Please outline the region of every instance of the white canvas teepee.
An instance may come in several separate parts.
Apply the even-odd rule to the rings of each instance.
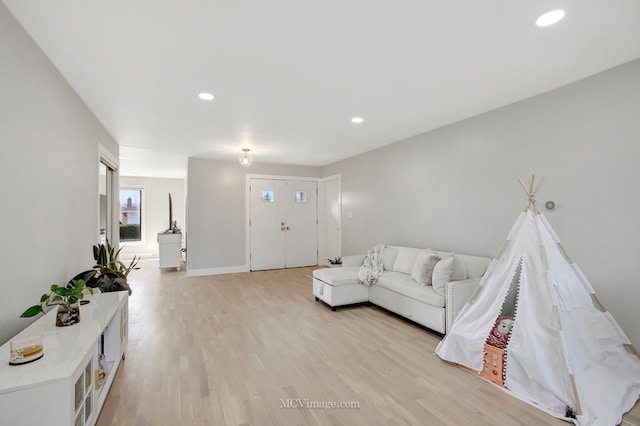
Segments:
[[[610,313],[600,304],[593,289],[578,267],[567,256],[550,224],[536,206],[534,181],[532,176],[528,188],[522,185],[529,198],[527,207],[518,218],[497,258],[493,260],[470,301],[462,310],[436,352],[441,358],[479,372],[483,369],[485,342],[499,316],[508,316],[514,320],[504,352],[504,389],[516,397],[557,417],[582,425],[615,425],[620,423],[623,415],[633,407],[640,394],[640,356]]]

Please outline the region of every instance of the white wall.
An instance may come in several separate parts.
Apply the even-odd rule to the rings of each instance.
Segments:
[[[140,188],[144,189],[143,196],[143,242],[121,242],[122,250],[121,255],[123,259],[129,259],[136,255],[143,257],[158,257],[158,245],[156,237],[157,233],[165,231],[169,226],[168,194],[171,192],[173,208],[173,217],[178,223],[178,227],[184,230],[185,220],[185,179],[179,179],[138,177],[130,177],[120,176],[120,188]]]
[[[34,320],[17,318],[27,307],[38,302],[40,295],[48,290],[52,283],[65,284],[74,274],[93,266],[91,246],[97,242],[98,232],[98,144],[102,143],[117,159],[119,150],[116,143],[0,1],[0,140],[3,148],[0,157],[0,189],[3,199],[0,217],[2,228],[0,294],[0,344],[4,343]]]
[[[245,236],[245,174],[260,174],[286,176],[320,177],[320,168],[259,163],[259,159],[250,167],[245,169],[236,162],[190,158],[188,162],[187,219],[188,224],[187,235],[187,269],[189,274],[204,274],[225,271],[241,270],[247,266]]]
[[[591,281],[599,296],[636,345],[640,348],[640,323],[637,312],[640,299],[640,231],[638,187],[640,180],[640,59],[630,63],[542,95],[328,166],[323,171],[324,175],[342,173],[343,203],[343,255],[361,253],[379,242],[432,248],[494,257],[526,201],[517,179],[526,179],[533,173],[547,177],[538,198],[541,203],[551,199],[557,203],[557,209],[544,212],[569,253]]]
[[[331,176],[322,180],[319,185],[318,202],[318,260],[320,265],[330,265],[329,259],[334,259],[341,256],[341,249],[342,247],[340,229],[341,225],[340,176]]]

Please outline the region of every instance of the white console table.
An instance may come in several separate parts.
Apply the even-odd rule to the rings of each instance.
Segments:
[[[159,245],[159,268],[165,268],[176,267],[179,272],[181,270],[182,262],[182,233],[158,233],[157,238]]]
[[[0,425],[29,425],[42,424],[79,426],[94,425],[104,403],[118,367],[124,356],[128,335],[128,292],[122,291],[100,294],[86,298],[91,303],[81,306],[80,323],[65,327],[55,327],[56,311],[55,307],[16,336],[43,335],[44,357],[31,363],[17,366],[9,365],[10,341],[0,347]],[[106,380],[101,384],[99,380],[99,355],[103,350],[109,371]]]

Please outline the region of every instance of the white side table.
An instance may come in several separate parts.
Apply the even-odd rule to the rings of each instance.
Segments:
[[[179,272],[181,270],[182,262],[182,257],[181,253],[182,249],[182,233],[157,233],[157,240],[159,244],[159,268],[165,268],[176,267]]]

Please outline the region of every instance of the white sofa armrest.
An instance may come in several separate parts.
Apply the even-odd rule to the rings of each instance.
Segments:
[[[466,303],[469,301],[481,279],[481,276],[460,281],[453,281],[446,284],[446,293],[445,297],[446,313],[446,333],[448,333],[455,319]]]
[[[343,256],[342,259],[342,266],[345,267],[350,267],[359,266],[363,265],[366,255],[353,255],[351,256]]]

